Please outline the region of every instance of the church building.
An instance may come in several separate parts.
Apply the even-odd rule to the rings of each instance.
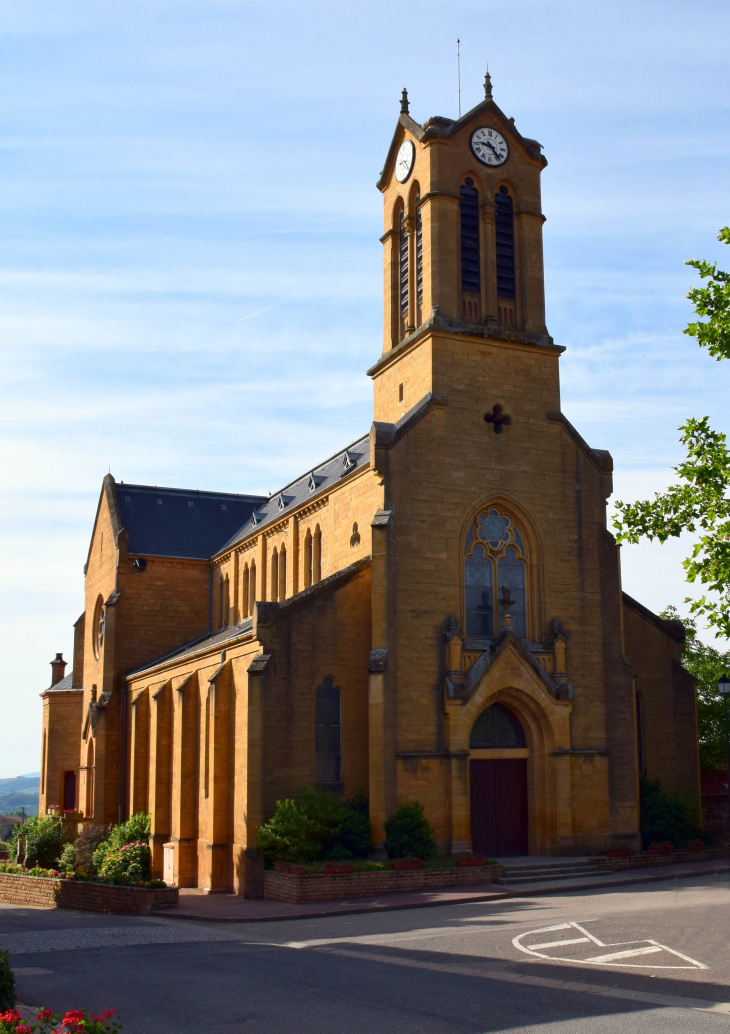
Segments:
[[[442,851],[480,851],[490,856],[581,855],[640,845],[639,777],[659,778],[665,791],[699,793],[694,679],[681,667],[684,633],[681,623],[663,620],[622,592],[619,549],[607,527],[606,504],[612,490],[612,456],[588,445],[560,410],[560,354],[545,325],[540,176],[547,163],[541,144],[524,136],[494,102],[488,74],[483,101],[457,120],[434,116],[421,125],[410,116],[407,92],[378,184],[383,197],[384,309],[382,353],[367,372],[374,385],[373,423],[359,437],[269,497],[131,485],[104,477],[85,568],[85,607],[76,623],[71,675],[58,654],[43,705],[41,805],[79,810],[85,821],[112,823],[142,810],[151,813],[153,869],[177,885],[245,892],[247,850],[278,801],[314,784],[349,797],[362,790],[369,799],[373,851],[383,853],[384,823],[404,801],[421,801]]]

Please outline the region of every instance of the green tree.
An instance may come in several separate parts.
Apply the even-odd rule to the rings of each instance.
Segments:
[[[723,700],[717,689],[717,682],[721,676],[730,673],[730,650],[723,652],[702,642],[697,635],[696,622],[691,618],[681,619],[676,607],[668,606],[659,615],[666,620],[681,620],[685,629],[686,640],[682,661],[683,666],[696,678],[699,751],[701,768],[705,771],[717,770],[725,763],[726,755]]]
[[[385,846],[389,859],[397,859],[412,857],[428,860],[435,854],[437,847],[433,830],[425,815],[423,805],[417,801],[412,801],[401,806],[384,824],[386,835]]]
[[[366,856],[370,843],[370,834],[367,799],[360,793],[348,801],[342,801],[332,793],[320,789],[306,788],[299,792],[295,798],[278,801],[275,813],[259,830],[258,847],[266,859],[294,863],[310,862],[325,858],[349,859]]]
[[[50,816],[34,816],[24,823],[16,824],[11,833],[9,839],[11,858],[15,859],[18,837],[23,836],[27,837],[27,857],[30,864],[36,864],[46,868],[55,868],[59,857],[64,847],[64,831],[62,822],[57,818]]]
[[[644,537],[664,543],[669,537],[679,537],[683,532],[700,533],[690,556],[682,562],[690,583],[698,581],[715,596],[686,599],[693,614],[700,615],[723,636],[730,637],[730,455],[725,434],[710,429],[708,417],[698,419],[690,418],[680,428],[681,442],[687,449],[687,459],[675,468],[680,481],[652,499],[629,504],[617,501],[614,523],[618,541],[637,543]],[[696,269],[709,286],[691,289],[688,295],[697,316],[708,318],[688,324],[684,332],[693,337],[717,359],[730,358],[730,275],[705,260],[692,260],[686,263]],[[717,239],[730,245],[730,228],[724,227]]]

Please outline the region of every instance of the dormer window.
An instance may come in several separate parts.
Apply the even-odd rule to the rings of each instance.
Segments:
[[[309,476],[308,487],[310,492],[316,491],[317,488],[325,481],[325,477],[322,475],[318,475],[311,472]]]
[[[294,497],[280,493],[277,499],[277,506],[279,511],[282,511],[292,501]]]
[[[343,476],[356,466],[357,462],[357,455],[346,451],[344,454],[342,462],[342,471],[340,476]]]
[[[255,526],[261,524],[264,520],[266,516],[264,512],[258,511],[254,511],[251,515],[251,523]]]

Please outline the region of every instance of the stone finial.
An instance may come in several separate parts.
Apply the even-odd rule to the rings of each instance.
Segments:
[[[487,69],[484,79],[485,99],[489,100],[493,100],[492,91],[491,77]]]
[[[498,601],[503,610],[502,626],[505,630],[510,629],[512,617],[510,613],[510,610],[515,601],[511,598],[511,589],[507,586],[502,586],[502,597]]]
[[[62,653],[57,653],[55,659],[50,662],[52,669],[52,680],[51,685],[55,685],[64,678],[66,666],[67,662],[63,658]]]
[[[406,88],[404,87],[402,91],[400,109],[401,114],[409,114],[409,106],[408,93]]]

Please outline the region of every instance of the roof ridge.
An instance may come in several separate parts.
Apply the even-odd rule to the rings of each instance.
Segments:
[[[270,497],[257,494],[248,493],[223,492],[212,490],[189,489],[152,485],[145,485],[133,483],[120,482],[115,483],[117,490],[137,489],[184,494],[192,494],[221,497],[234,498],[248,500],[268,499]]]

